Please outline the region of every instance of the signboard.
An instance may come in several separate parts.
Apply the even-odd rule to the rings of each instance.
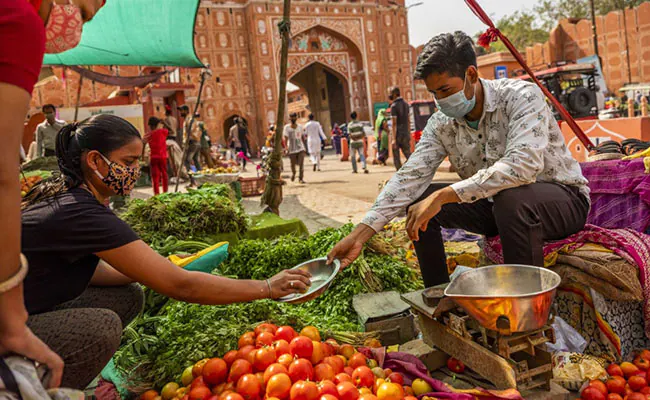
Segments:
[[[116,115],[126,120],[132,124],[137,128],[141,135],[145,134],[143,111],[142,105],[123,105],[119,106],[84,107],[79,107],[77,121],[82,121],[94,115],[105,114]],[[74,119],[74,108],[62,108],[58,110],[58,118],[71,123]]]
[[[597,74],[595,77],[595,82],[599,89],[596,93],[598,110],[604,110],[604,101],[605,97],[608,92],[607,86],[602,70],[599,58],[595,55],[591,55],[593,56],[584,57],[577,60],[576,62],[580,64],[591,64],[595,67]]]
[[[499,65],[495,66],[495,79],[503,79],[508,77],[507,70],[507,66],[502,65]]]

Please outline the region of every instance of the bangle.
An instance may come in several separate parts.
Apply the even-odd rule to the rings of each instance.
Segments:
[[[5,281],[0,283],[0,294],[7,292],[21,284],[27,274],[28,268],[28,263],[26,258],[21,252],[20,257],[20,267],[18,271],[11,277]]]
[[[272,298],[272,291],[269,279],[266,279],[265,281],[267,285],[268,289],[268,298]]]

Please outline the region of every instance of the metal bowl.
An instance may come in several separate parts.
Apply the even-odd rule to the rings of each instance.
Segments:
[[[340,269],[340,261],[335,259],[331,264],[327,265],[327,258],[320,258],[307,261],[291,269],[301,269],[311,273],[311,284],[306,293],[295,293],[277,299],[278,301],[293,304],[297,304],[312,300],[320,295],[327,290]]]
[[[561,279],[558,274],[548,269],[524,265],[497,265],[478,268],[464,272],[451,282],[445,290],[445,295],[451,298],[471,316],[487,329],[495,330],[505,333],[523,332],[541,328],[547,323],[552,302]]]

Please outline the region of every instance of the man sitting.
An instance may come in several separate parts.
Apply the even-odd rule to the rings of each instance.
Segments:
[[[458,228],[489,236],[501,235],[505,263],[543,266],[543,241],[564,238],[583,229],[589,209],[589,190],[578,163],[572,157],[564,142],[563,136],[540,89],[532,83],[520,80],[485,80],[478,77],[476,56],[471,38],[462,32],[439,34],[429,41],[418,58],[415,79],[422,79],[436,100],[439,111],[430,118],[414,153],[383,189],[372,208],[352,233],[338,243],[329,254],[329,259],[338,258],[345,267],[358,257],[364,243],[392,219],[408,209],[406,229],[414,243],[425,285],[429,287],[449,281],[440,227]],[[453,184],[431,183],[436,170],[447,156],[462,180]]]

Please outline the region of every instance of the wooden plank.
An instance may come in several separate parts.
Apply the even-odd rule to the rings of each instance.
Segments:
[[[507,361],[477,343],[461,338],[446,326],[433,319],[426,314],[419,311],[419,307],[417,307],[411,303],[418,313],[420,326],[425,343],[440,349],[453,357],[463,360],[466,366],[473,370],[481,376],[493,383],[497,388],[501,389],[516,388],[517,384],[515,373]]]

